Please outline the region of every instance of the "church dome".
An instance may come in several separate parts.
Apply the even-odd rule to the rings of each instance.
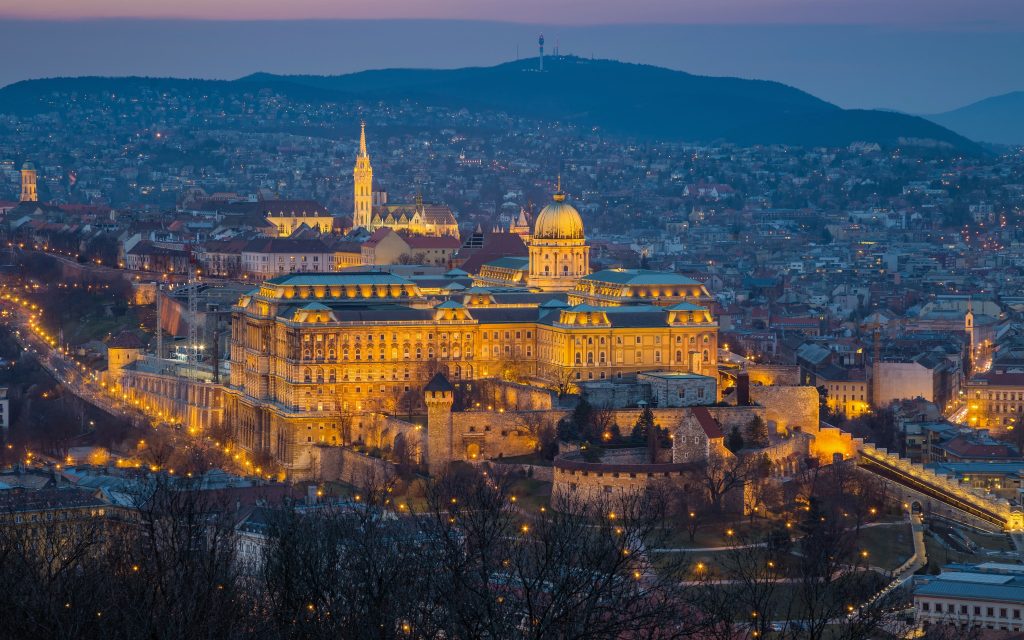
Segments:
[[[540,239],[584,239],[584,226],[579,212],[571,205],[565,201],[565,195],[559,191],[553,195],[553,201],[542,209],[535,222],[533,237]]]

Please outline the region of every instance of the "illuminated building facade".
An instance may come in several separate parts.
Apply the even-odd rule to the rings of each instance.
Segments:
[[[674,274],[635,270],[613,270],[590,274],[583,228],[561,209],[556,228],[542,227],[551,222],[541,212],[525,269],[529,285],[478,287],[447,293],[425,292],[413,281],[388,272],[299,273],[270,279],[239,300],[233,311],[230,382],[226,390],[225,420],[235,428],[234,440],[252,455],[269,455],[286,470],[299,475],[309,469],[313,446],[347,444],[359,438],[365,415],[403,413],[407,402],[423,408],[423,383],[440,370],[457,386],[485,378],[510,377],[564,391],[579,382],[620,378],[651,370],[694,373],[717,378],[717,324],[703,303],[710,296],[701,284]]]
[[[966,382],[968,411],[967,416],[969,424],[974,427],[991,429],[998,432],[1012,431],[1024,427],[1021,423],[1024,416],[1024,374],[988,371],[973,377]]]

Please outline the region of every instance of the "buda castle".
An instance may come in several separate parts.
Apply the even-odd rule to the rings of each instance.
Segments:
[[[424,203],[422,196],[417,196],[413,204],[388,204],[387,191],[375,190],[373,184],[373,170],[367,149],[365,123],[361,123],[359,149],[353,170],[354,195],[353,226],[371,231],[385,227],[412,235],[441,236],[459,237],[458,224],[453,213],[447,205]]]
[[[502,258],[483,265],[475,276],[456,269],[441,276],[402,276],[388,271],[344,271],[332,273],[296,273],[266,280],[233,306],[230,380],[225,389],[225,420],[234,430],[234,441],[254,456],[268,456],[296,478],[311,472],[316,447],[350,444],[373,416],[402,414],[407,401],[422,406],[424,383],[439,372],[457,388],[485,379],[508,378],[562,392],[590,381],[630,379],[640,373],[697,374],[717,379],[718,326],[706,304],[712,299],[703,284],[678,274],[634,269],[612,269],[592,272],[582,217],[559,189],[537,217],[528,244],[528,258]],[[382,207],[373,205],[370,167],[363,134],[356,166],[356,225],[372,227],[384,223]],[[438,233],[441,226],[415,214],[401,224]]]

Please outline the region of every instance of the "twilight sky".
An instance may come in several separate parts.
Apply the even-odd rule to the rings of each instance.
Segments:
[[[1024,0],[241,0],[0,0],[0,86],[27,78],[85,75],[142,75],[232,79],[254,72],[333,74],[388,67],[453,67],[496,64],[517,57],[535,56],[537,33],[543,31],[550,51],[559,42],[561,52],[659,65],[692,73],[778,80],[845,107],[890,108],[916,113],[937,113],[994,95],[1024,89]]]
[[[122,17],[233,20],[356,19],[394,19],[399,18],[481,20],[558,24],[675,23],[775,23],[798,24],[811,23],[925,25],[952,24],[1020,25],[1024,16],[1020,0],[376,0],[372,2],[365,0],[29,0],[0,0],[0,17],[64,19]]]

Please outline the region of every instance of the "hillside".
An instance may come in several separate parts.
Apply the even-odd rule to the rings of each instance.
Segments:
[[[274,80],[377,99],[411,98],[431,103],[478,108],[501,109],[525,116],[574,122],[614,133],[640,137],[692,141],[726,140],[743,144],[778,143],[809,145],[845,145],[858,140],[874,141],[893,147],[909,139],[951,145],[961,151],[978,152],[975,143],[925,119],[897,113],[867,110],[844,110],[798,89],[776,82],[723,77],[700,76],[653,66],[564,56],[545,59],[545,73],[536,72],[536,58],[487,67],[446,70],[389,69],[336,76],[278,76],[257,73],[240,81],[259,83]]]
[[[923,118],[888,112],[864,110],[844,110],[798,89],[776,82],[695,75],[653,66],[563,56],[545,59],[545,72],[536,72],[536,58],[493,66],[447,70],[388,69],[335,76],[283,76],[256,74],[234,81],[133,78],[62,78],[19,82],[0,90],[0,112],[23,114],[58,110],[66,93],[113,92],[123,95],[173,86],[200,95],[236,96],[267,87],[300,101],[383,100],[411,99],[426,104],[486,110],[500,110],[527,117],[576,123],[580,126],[638,138],[701,142],[728,141],[744,144],[779,143],[812,146],[841,146],[857,140],[872,141],[890,147],[914,141],[970,153],[981,152],[977,144]]]
[[[949,112],[927,116],[931,120],[945,127],[976,140],[1001,144],[1024,144],[1024,91],[1017,91],[979,101]]]

